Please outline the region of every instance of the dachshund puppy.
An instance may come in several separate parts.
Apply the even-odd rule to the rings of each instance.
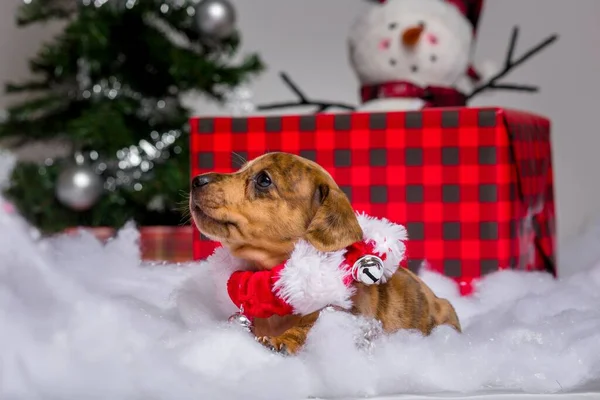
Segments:
[[[192,217],[198,229],[207,237],[219,242],[235,256],[246,261],[256,270],[267,270],[287,260],[299,240],[305,240],[321,252],[329,252],[341,250],[363,239],[363,233],[355,212],[347,198],[330,175],[315,162],[287,153],[269,153],[249,162],[234,174],[207,173],[194,178],[189,205]],[[385,284],[367,285],[355,281],[350,313],[375,318],[381,321],[384,331],[389,333],[402,329],[415,329],[427,335],[438,325],[447,324],[461,332],[460,323],[453,307],[446,299],[438,298],[419,277],[407,269],[399,268]],[[263,344],[276,349],[285,348],[289,354],[296,353],[303,345],[309,331],[318,317],[319,310],[308,315],[275,316],[255,319],[253,333]]]

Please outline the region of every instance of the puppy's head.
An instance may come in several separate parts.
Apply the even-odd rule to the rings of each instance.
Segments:
[[[336,251],[362,239],[362,231],[349,201],[328,173],[316,163],[288,153],[269,153],[248,163],[237,172],[229,174],[210,173],[197,176],[193,179],[189,206],[195,224],[204,235],[223,244],[231,250],[234,255],[252,261],[265,268],[276,265],[288,257],[298,239],[305,239],[320,251]]]

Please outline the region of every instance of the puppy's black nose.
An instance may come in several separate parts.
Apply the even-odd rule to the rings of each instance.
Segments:
[[[204,175],[199,175],[192,179],[192,188],[200,188],[214,181],[215,175],[213,174],[202,174]]]

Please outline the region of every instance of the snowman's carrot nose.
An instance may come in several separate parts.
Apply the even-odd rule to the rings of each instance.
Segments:
[[[402,42],[405,47],[411,49],[417,44],[422,33],[424,29],[424,27],[420,25],[417,26],[409,27],[402,33]]]

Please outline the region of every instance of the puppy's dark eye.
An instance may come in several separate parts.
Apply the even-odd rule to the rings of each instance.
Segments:
[[[265,189],[271,186],[272,185],[272,181],[271,179],[266,172],[261,172],[255,176],[255,183],[257,187],[261,189]]]

